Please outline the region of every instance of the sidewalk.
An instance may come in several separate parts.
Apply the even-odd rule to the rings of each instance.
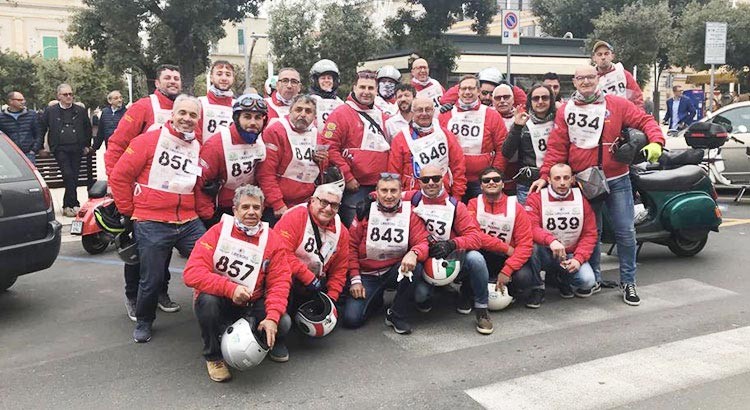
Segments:
[[[63,199],[65,188],[50,188],[56,219],[65,226],[70,226],[74,218],[69,217],[62,216],[62,209]],[[104,148],[100,148],[96,153],[97,167],[97,179],[106,180],[106,173],[104,165]],[[88,200],[87,187],[83,186],[79,186],[77,189],[77,195],[79,203],[82,205]],[[68,232],[69,228],[64,230],[64,232]]]

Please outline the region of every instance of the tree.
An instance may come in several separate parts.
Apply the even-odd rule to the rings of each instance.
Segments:
[[[50,100],[56,99],[56,87],[63,83],[69,84],[74,90],[76,101],[82,102],[86,107],[91,109],[106,104],[106,95],[111,91],[116,89],[124,91],[124,84],[122,78],[101,67],[97,66],[91,58],[73,58],[67,61],[56,60],[46,60],[38,56],[33,59],[36,69],[35,83],[34,87],[37,91],[33,97],[37,107],[45,107]]]
[[[208,64],[209,44],[218,41],[226,35],[223,25],[224,21],[239,22],[248,14],[257,15],[258,7],[263,0],[204,0],[200,1],[178,0],[163,2],[152,0],[83,0],[84,7],[75,13],[65,39],[67,43],[92,51],[95,60],[118,72],[131,68],[143,72],[149,80],[155,78],[155,69],[159,64],[170,63],[180,65],[184,91],[192,93],[196,75],[203,71]]]
[[[318,40],[315,31],[315,21],[319,12],[317,3],[310,0],[301,1],[278,1],[269,9],[269,21],[268,38],[273,50],[276,67],[293,67],[300,73],[302,81],[306,84],[306,76],[311,66],[319,59]]]
[[[431,76],[442,82],[446,81],[448,75],[455,67],[455,59],[460,51],[443,35],[462,16],[475,20],[470,28],[480,35],[487,35],[488,26],[497,10],[496,1],[486,0],[454,1],[450,0],[408,0],[409,4],[422,6],[424,11],[404,8],[400,9],[395,17],[386,20],[385,27],[395,45],[413,50],[417,54],[428,61],[431,71]]]
[[[587,38],[594,30],[594,21],[605,11],[621,11],[624,6],[634,2],[632,0],[532,0],[532,12],[539,17],[542,30],[549,35],[557,37],[562,37],[568,32],[572,33],[575,38]]]
[[[34,99],[36,92],[34,80],[36,76],[36,68],[32,60],[29,56],[20,54],[15,52],[5,52],[0,51],[0,97],[4,103],[6,94],[11,91],[17,91],[22,93],[27,100],[27,106],[32,107],[37,103]]]

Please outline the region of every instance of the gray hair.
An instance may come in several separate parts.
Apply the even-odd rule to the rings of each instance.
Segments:
[[[178,104],[184,101],[188,101],[194,103],[198,109],[198,112],[201,112],[202,106],[202,105],[199,100],[195,97],[185,94],[181,94],[176,97],[176,98],[174,102],[173,107],[177,107]]]
[[[259,187],[252,185],[248,184],[244,184],[239,187],[235,189],[233,200],[233,206],[235,207],[239,206],[240,201],[243,196],[254,197],[259,199],[262,205],[264,203],[265,197],[262,191]]]
[[[121,93],[119,90],[113,90],[108,93],[106,98],[107,98],[108,101],[113,97],[114,93],[122,94]]]
[[[299,94],[292,98],[291,106],[293,106],[297,104],[298,103],[311,104],[313,107],[313,111],[316,111],[316,100],[309,94]]]
[[[61,83],[63,84],[58,85],[56,89],[56,93],[59,94],[63,88],[70,88],[72,92],[72,86],[66,83]]]
[[[335,196],[340,202],[342,199],[343,193],[339,190],[329,184],[318,185],[314,191],[313,196],[319,196],[325,194]]]
[[[298,70],[292,67],[282,67],[278,72],[278,76],[280,76],[283,72],[287,71],[296,72],[301,79],[301,76]]]

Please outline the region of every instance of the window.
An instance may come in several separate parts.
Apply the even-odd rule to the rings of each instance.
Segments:
[[[241,54],[245,54],[246,50],[245,45],[245,40],[244,29],[239,29],[237,30],[238,40],[238,52]]]
[[[42,55],[44,59],[58,59],[58,38],[50,36],[42,36]]]
[[[720,124],[725,126],[729,125],[733,128],[731,132],[744,133],[750,130],[750,107],[737,107],[737,108],[725,111],[719,115],[715,116],[711,121],[711,122]]]

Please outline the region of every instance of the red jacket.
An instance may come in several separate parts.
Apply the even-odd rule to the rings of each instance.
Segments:
[[[624,98],[613,96],[604,96],[608,115],[605,119],[602,133],[603,153],[603,170],[607,178],[612,178],[624,175],[629,172],[629,165],[616,161],[609,149],[611,145],[620,135],[622,129],[626,127],[635,128],[643,131],[648,138],[649,142],[655,142],[664,145],[665,141],[660,127],[653,117],[637,107],[632,103]],[[565,115],[565,107],[576,102],[568,101],[557,110],[554,127],[551,132],[548,141],[548,148],[543,165],[540,170],[541,177],[546,179],[549,175],[549,168],[556,163],[568,163],[575,174],[589,167],[598,165],[598,147],[584,149],[577,147],[570,142]]]
[[[208,102],[213,105],[220,105],[228,107],[232,107],[233,103],[233,97],[220,97],[216,95],[209,91],[206,95]],[[204,115],[202,113],[195,130],[196,136],[201,141],[203,141],[203,121]],[[215,135],[214,133],[208,137]],[[204,106],[201,106],[203,111]]]
[[[355,218],[350,228],[350,232],[349,275],[351,284],[361,283],[360,275],[362,271],[371,272],[386,269],[400,262],[403,257],[380,261],[368,259],[366,250],[367,230],[369,219],[368,216],[361,221]],[[418,262],[423,262],[427,259],[429,251],[428,237],[428,233],[425,228],[423,221],[412,211],[410,218],[410,223],[408,243],[409,251],[416,251]],[[402,206],[412,206],[407,202],[402,202]]]
[[[277,118],[281,118],[286,116],[286,114],[282,115],[274,108],[274,104],[277,106],[283,106],[284,104],[278,100],[277,95],[277,91],[273,91],[270,97],[266,98],[267,103],[270,102],[273,104],[268,104],[268,113],[267,120],[270,124],[271,119]]]
[[[386,171],[388,162],[388,151],[378,152],[360,149],[365,125],[369,126],[369,122],[365,119],[353,108],[345,103],[334,110],[328,118],[323,132],[318,135],[318,144],[328,144],[329,160],[341,170],[346,182],[356,179],[360,185],[375,185],[379,178],[379,174]],[[356,102],[350,95],[346,101],[354,104],[363,110],[369,109]],[[383,113],[383,120],[380,126],[385,134],[385,122],[388,118]],[[374,110],[380,110],[373,106]],[[377,121],[377,117],[372,119]]]
[[[505,160],[502,154],[502,144],[507,135],[507,131],[500,116],[491,106],[486,111],[484,125],[482,147],[480,155],[465,155],[466,169],[466,181],[473,182],[477,181],[482,170],[490,166],[494,166],[502,170],[505,170]],[[448,124],[452,116],[452,110],[440,114],[438,118],[441,126],[449,129]],[[481,105],[479,105],[473,110],[479,110]],[[455,107],[457,111],[464,111],[459,108]]]
[[[315,278],[315,273],[311,272],[308,268],[295,254],[304,237],[309,214],[308,205],[295,207],[283,215],[275,225],[274,229],[283,240],[284,247],[288,250],[290,257],[289,265],[292,272],[293,278],[305,285],[310,284]],[[349,261],[349,234],[342,222],[340,226],[341,230],[335,251],[324,266],[322,270],[326,273],[327,285],[327,293],[334,301],[338,299],[346,281]],[[321,231],[329,231],[335,233],[336,225],[334,218],[327,226],[320,226],[313,217],[313,221]]]
[[[263,140],[266,145],[266,160],[259,163],[256,173],[258,184],[264,193],[266,206],[271,206],[275,211],[285,206],[289,207],[305,202],[313,193],[315,189],[315,183],[305,183],[290,179],[283,176],[292,159],[293,154],[289,141],[287,132],[282,121],[289,123],[287,118],[275,122],[263,131]]]
[[[446,104],[450,103],[455,105],[459,99],[459,84],[456,84],[448,89],[443,95],[440,100],[440,104]],[[512,88],[514,99],[514,107],[525,107],[527,100],[527,96],[525,92],[519,87],[514,85]]]
[[[623,69],[624,74],[626,78],[626,87],[627,99],[637,106],[639,108],[643,110],[644,108],[643,94],[641,89],[637,82],[631,73],[627,70]],[[599,72],[597,69],[597,75],[600,77],[612,72],[615,71],[615,66],[613,63],[609,70],[605,72]]]
[[[443,182],[446,189],[453,197],[461,199],[466,190],[466,165],[463,151],[455,136],[444,127],[440,127],[445,134],[448,144],[449,169],[450,173],[445,177]],[[414,169],[413,162],[413,157],[403,132],[399,132],[392,140],[388,163],[388,172],[400,174],[402,178],[403,191],[417,189],[419,186],[413,174]],[[408,139],[413,135],[414,131],[410,125]],[[435,124],[436,128],[440,124]]]
[[[478,224],[463,202],[457,201],[450,235],[450,239],[455,241],[457,249],[462,250],[479,250],[482,246],[482,232]],[[440,204],[445,205],[448,195],[444,190],[437,198],[429,198],[422,193],[420,203],[431,205]],[[411,201],[415,194],[421,191],[415,190],[403,193],[404,201]]]
[[[418,93],[423,90],[427,88],[436,87],[436,86],[440,88],[441,94],[442,95],[444,95],[446,91],[444,87],[436,80],[430,77],[429,78],[430,84],[425,85],[419,84],[421,83],[415,82],[412,78],[411,84],[415,89]],[[416,94],[415,97],[417,97]]]
[[[281,239],[272,229],[269,234],[263,257],[263,263],[251,298],[253,302],[265,296],[266,318],[278,323],[282,315],[286,312],[287,302],[291,284],[291,274],[287,263],[289,257]],[[201,293],[205,293],[231,299],[238,284],[233,282],[227,277],[214,272],[214,264],[213,257],[221,232],[223,221],[211,228],[199,239],[190,256],[183,272],[183,278],[185,285],[194,289],[195,298]],[[259,235],[250,237],[233,226],[231,233],[231,237],[258,245]]]
[[[227,173],[224,148],[222,139],[220,133],[216,133],[206,142],[201,146],[200,163],[203,172],[198,178],[196,185],[201,188],[204,187],[207,181],[227,181]],[[214,214],[215,208],[215,198],[207,194],[201,189],[196,189],[196,205],[199,216],[204,219],[208,219]],[[218,206],[221,208],[232,208],[233,202],[234,190],[222,187],[218,194]],[[247,143],[240,136],[237,131],[236,127],[233,123],[229,128],[233,145],[243,145]]]
[[[595,213],[586,199],[582,197],[584,216],[583,226],[581,234],[576,245],[572,247],[566,248],[566,252],[574,254],[574,258],[582,264],[588,261],[598,240],[598,234]],[[534,242],[547,247],[556,239],[554,235],[543,227],[542,214],[542,203],[541,194],[549,195],[548,190],[544,189],[542,191],[529,194],[525,206],[528,215],[532,226],[532,231]],[[573,200],[573,195],[572,190],[564,200]],[[552,201],[559,201],[550,195],[549,198]]]
[[[532,226],[528,216],[520,203],[516,202],[515,217],[512,236],[509,244],[494,236],[489,235],[481,231],[481,237],[482,249],[496,253],[507,253],[510,245],[514,248],[513,254],[507,258],[501,272],[505,276],[510,277],[513,272],[517,271],[528,261],[532,254],[533,248]],[[500,214],[505,215],[507,211],[507,195],[501,195],[498,202],[489,202],[486,197],[482,196],[485,212],[492,214]],[[468,209],[476,221],[477,205],[478,198],[471,198],[468,204]]]
[[[151,97],[147,96],[136,101],[126,112],[114,132],[108,140],[107,149],[104,156],[106,173],[110,176],[116,164],[132,140],[137,136],[145,132],[154,122],[154,114],[150,98]],[[171,110],[173,107],[173,101],[158,91],[153,94],[158,98],[161,108]]]
[[[195,187],[192,194],[179,194],[158,190],[148,187],[151,166],[160,136],[162,130],[153,130],[137,137],[132,141],[110,175],[109,184],[118,210],[124,215],[132,216],[133,219],[174,223],[183,223],[197,218],[195,207]],[[165,125],[174,138],[178,138],[168,121]]]

